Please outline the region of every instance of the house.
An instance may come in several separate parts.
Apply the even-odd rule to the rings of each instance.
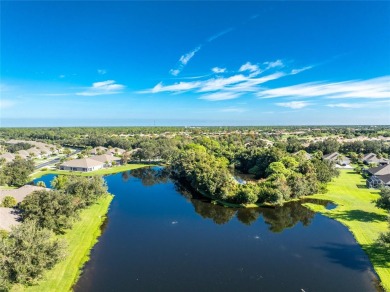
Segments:
[[[390,165],[388,164],[384,164],[386,165],[381,165],[377,167],[371,168],[365,171],[366,173],[370,175],[366,182],[367,187],[372,188],[376,188],[382,186],[390,186]]]
[[[106,154],[117,155],[121,155],[126,152],[126,150],[116,147],[114,148],[109,148],[106,153]]]
[[[378,164],[380,165],[389,164],[389,160],[387,159],[382,158],[378,158],[376,154],[372,153],[367,153],[369,154],[365,154],[362,160],[364,164],[368,164],[366,165],[373,164]]]
[[[107,152],[108,148],[100,146],[96,147],[92,149],[91,149],[89,153],[93,155],[99,155],[103,154]]]
[[[0,155],[0,159],[3,159],[1,158],[5,159],[6,162],[9,163],[7,162],[11,162],[15,159],[15,155],[11,153],[7,153],[9,152],[2,154]]]
[[[0,190],[0,203],[6,196],[10,196],[15,198],[15,199],[18,203],[24,200],[25,197],[35,191],[44,190],[50,190],[50,189],[42,187],[40,187],[32,185],[25,185],[17,189]]]
[[[35,148],[31,148],[27,150],[28,153],[30,157],[35,158],[41,158],[41,151],[39,151],[39,150]]]
[[[31,155],[25,150],[21,150],[17,151],[16,155],[17,155],[24,159],[26,159]]]
[[[329,154],[323,155],[323,160],[327,160],[335,162],[337,162],[340,154],[337,152],[333,152],[335,153],[331,153]]]
[[[331,161],[342,167],[349,166],[350,163],[350,159],[338,153],[339,152],[334,152],[334,153],[323,155],[323,159]]]
[[[63,162],[65,163],[60,164],[59,168],[60,170],[79,171],[85,172],[98,170],[101,169],[105,166],[105,162],[103,162],[90,158],[85,158],[81,159],[76,159],[68,161]]]
[[[117,165],[121,163],[121,158],[111,155],[105,154],[101,154],[103,155],[92,156],[89,158],[95,160],[99,162],[104,163],[104,165],[105,167],[110,166],[115,162]]]

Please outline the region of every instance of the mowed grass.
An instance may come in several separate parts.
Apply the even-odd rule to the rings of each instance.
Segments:
[[[308,203],[304,204],[311,209],[319,212],[344,224],[352,233],[357,241],[362,247],[368,255],[386,291],[390,291],[390,251],[383,248],[377,244],[377,240],[380,234],[388,230],[388,222],[387,224],[388,213],[384,210],[376,207],[374,202],[378,197],[379,190],[367,189],[365,185],[365,181],[361,175],[351,170],[341,170],[340,176],[334,179],[328,186],[328,190],[326,194],[316,194],[310,198],[329,200],[337,204],[337,208],[328,211],[324,206]]]
[[[145,164],[126,164],[128,165],[113,166],[115,167],[106,168],[94,171],[86,172],[67,171],[63,170],[52,170],[38,171],[33,173],[30,177],[31,180],[41,177],[47,174],[68,175],[86,176],[99,175],[103,175],[112,174],[125,171],[153,165]]]
[[[58,238],[65,238],[68,244],[68,254],[65,260],[56,265],[54,268],[46,272],[43,279],[39,281],[37,285],[27,287],[15,286],[12,291],[46,292],[53,291],[70,291],[78,278],[82,267],[88,261],[91,248],[94,246],[101,233],[100,228],[104,220],[113,196],[110,194],[99,199],[97,203],[84,210],[80,214],[80,218],[73,225],[72,229],[68,230],[64,235],[59,235]]]

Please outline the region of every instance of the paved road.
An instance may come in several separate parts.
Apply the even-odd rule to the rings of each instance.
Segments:
[[[60,160],[60,158],[55,158],[57,159],[54,159],[50,161],[40,164],[36,166],[35,165],[35,169],[37,169],[48,166],[54,164],[58,163]],[[69,157],[73,155],[77,154],[82,151],[81,149],[77,149],[76,151],[66,156],[67,157]]]

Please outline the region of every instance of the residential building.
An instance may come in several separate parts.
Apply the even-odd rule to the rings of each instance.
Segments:
[[[381,165],[377,167],[371,168],[365,171],[370,177],[368,178],[366,183],[367,187],[372,188],[377,188],[381,186],[390,186],[390,165],[388,164],[384,164],[386,165]]]
[[[362,160],[364,164],[368,164],[366,165],[373,164],[378,164],[380,165],[389,164],[389,160],[387,159],[382,158],[378,158],[376,154],[374,153],[367,153],[369,154],[365,154]]]
[[[63,162],[65,163],[60,164],[59,168],[60,170],[77,171],[86,172],[93,171],[101,169],[105,166],[105,162],[103,162],[90,158],[85,158],[81,159],[76,159],[68,161]]]

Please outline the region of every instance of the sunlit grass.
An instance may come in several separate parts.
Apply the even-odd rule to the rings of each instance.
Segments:
[[[52,170],[38,171],[33,173],[30,177],[31,180],[33,180],[41,177],[47,174],[66,175],[88,176],[97,175],[104,175],[116,173],[148,166],[152,166],[154,165],[144,164],[126,164],[128,165],[113,166],[115,167],[106,168],[94,171],[86,172],[69,171],[63,170]]]
[[[309,197],[319,199],[330,200],[337,204],[337,208],[328,211],[324,206],[309,203],[303,204],[306,206],[340,222],[349,228],[357,241],[362,247],[368,255],[386,291],[390,291],[390,252],[382,248],[377,244],[377,240],[380,234],[388,229],[387,219],[388,213],[384,210],[380,209],[375,206],[374,201],[379,197],[378,190],[365,188],[365,181],[360,175],[350,170],[341,170],[340,176],[334,179],[328,186],[328,190],[326,194],[319,194]]]
[[[82,211],[79,219],[74,224],[72,228],[63,235],[59,235],[58,238],[65,238],[68,243],[68,255],[65,260],[56,265],[52,270],[46,272],[43,279],[39,281],[37,285],[27,287],[15,286],[11,291],[29,291],[33,292],[64,291],[70,291],[72,287],[79,277],[82,266],[88,261],[91,248],[94,246],[101,233],[100,228],[104,220],[113,196],[111,195],[107,195],[100,199],[99,199],[97,203]]]

